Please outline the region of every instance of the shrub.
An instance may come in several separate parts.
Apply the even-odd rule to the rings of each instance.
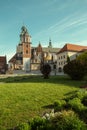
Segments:
[[[14,130],[31,130],[31,128],[29,124],[27,123],[23,123],[19,124],[17,128]]]
[[[81,112],[81,110],[85,109],[85,106],[82,104],[80,99],[79,98],[75,98],[71,100],[70,99],[68,103],[72,109],[73,109],[77,112]]]
[[[87,75],[87,51],[81,54],[77,57],[77,61],[82,62],[80,63],[84,64],[84,67]]]
[[[82,102],[86,107],[87,105],[87,95],[85,95],[82,100]]]
[[[67,62],[69,63],[65,65],[63,69],[65,71],[63,72],[67,74],[74,80],[81,80],[85,75],[85,69],[83,64],[78,61],[74,60],[69,62]]]
[[[42,64],[40,69],[42,74],[43,74],[44,78],[49,78],[49,75],[51,71],[51,66],[48,64]]]
[[[81,119],[82,120],[87,124],[87,108],[83,109],[79,114],[79,116]]]
[[[86,130],[87,128],[84,122],[80,120],[76,114],[72,111],[62,111],[60,114],[60,112],[56,115],[58,116],[55,116],[52,120],[53,125],[55,126],[55,130]]]
[[[76,92],[76,97],[77,97],[82,100],[84,96],[87,96],[87,91],[84,89],[80,89],[80,90]]]
[[[44,119],[40,117],[37,117],[33,119],[33,121],[32,119],[30,123],[32,128],[31,130],[39,130],[43,128],[44,126],[45,128],[46,123],[46,119]]]
[[[70,93],[68,93],[66,98],[63,99],[68,102],[68,101],[73,99],[76,98],[80,98],[78,99],[82,100],[84,96],[87,96],[87,90],[85,89],[79,89],[78,91],[74,91]]]
[[[54,102],[54,109],[56,110],[60,110],[64,109],[65,105],[66,105],[66,101],[64,100],[58,100]]]

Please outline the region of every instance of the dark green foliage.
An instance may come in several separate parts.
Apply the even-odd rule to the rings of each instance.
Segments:
[[[49,75],[51,71],[51,66],[48,64],[42,64],[40,69],[42,74],[43,74],[44,78],[49,78]]]
[[[87,105],[87,95],[83,97],[82,102],[86,107]]]
[[[55,127],[55,130],[86,130],[86,127],[84,122],[79,119],[73,111],[62,111],[62,112],[57,114],[57,116],[56,116],[52,119],[52,123]]]
[[[85,64],[87,64],[87,51],[81,54],[77,57],[77,60]]]
[[[27,123],[22,123],[18,125],[18,128],[17,126],[15,130],[31,130],[31,128],[29,124]]]
[[[80,63],[84,64],[84,67],[87,75],[87,51],[83,53],[77,57],[77,61],[82,62]]]
[[[79,80],[83,79],[83,78],[85,75],[85,69],[83,64],[75,60],[69,62],[67,62],[69,63],[65,65],[63,69],[65,71],[63,72],[67,74],[74,80]]]
[[[70,57],[68,55],[67,57],[67,63],[71,62],[70,61]]]
[[[61,110],[63,110],[66,104],[66,101],[64,100],[58,100],[54,102],[54,108],[56,111]]]
[[[66,102],[67,100],[67,102],[75,98],[80,98],[78,99],[82,100],[84,96],[87,96],[87,91],[85,89],[81,89],[77,91],[73,91],[72,93],[69,93],[65,99]]]
[[[46,120],[39,117],[34,118],[33,121],[32,119],[30,123],[32,128],[31,130],[44,130],[41,128],[44,128],[47,122],[46,121]]]
[[[81,112],[81,110],[85,109],[85,106],[82,104],[80,99],[79,98],[75,98],[71,100],[70,99],[68,103],[72,109],[73,109],[77,112]]]
[[[18,129],[15,130],[86,130],[86,126],[84,122],[79,119],[78,117],[73,111],[69,110],[70,111],[65,111],[57,112],[55,116],[52,118],[50,118],[50,120],[40,118],[42,117],[36,118],[34,118],[31,122],[30,120],[29,124],[27,123],[28,124],[23,123],[18,126]],[[31,128],[28,126],[26,125],[29,125],[30,124]]]

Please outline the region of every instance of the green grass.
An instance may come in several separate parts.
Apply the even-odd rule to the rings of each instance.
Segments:
[[[45,112],[50,110],[51,108],[46,106],[48,106],[54,103],[57,99],[61,99],[65,97],[67,93],[77,90],[80,86],[84,84],[84,81],[73,81],[68,78],[69,77],[59,76],[54,76],[49,78],[51,79],[43,79],[43,77],[39,76],[22,76],[18,77],[9,77],[4,79],[0,79],[0,130],[2,130],[5,128],[11,128],[15,126],[21,122],[25,122],[29,120],[31,118],[38,115],[42,115]]]

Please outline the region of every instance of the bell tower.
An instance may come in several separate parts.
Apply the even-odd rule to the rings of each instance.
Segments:
[[[21,29],[20,40],[21,45],[22,43],[22,51],[23,65],[23,70],[28,71],[30,71],[30,66],[31,52],[31,37],[28,32],[26,27],[24,25]]]

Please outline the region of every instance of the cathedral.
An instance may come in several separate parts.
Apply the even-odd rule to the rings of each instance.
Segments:
[[[61,49],[59,48],[53,48],[52,43],[50,38],[49,41],[49,42],[47,47],[42,47],[41,43],[39,42],[38,46],[37,47],[33,47],[31,41],[31,37],[29,33],[28,32],[27,28],[24,25],[21,29],[20,37],[20,41],[16,48],[16,52],[13,57],[9,60],[9,66],[11,70],[17,70],[15,69],[22,70],[23,70],[27,72],[33,70],[39,70],[40,68],[41,63],[49,63],[51,66],[52,68],[54,64],[55,63],[57,62],[57,52]]]

